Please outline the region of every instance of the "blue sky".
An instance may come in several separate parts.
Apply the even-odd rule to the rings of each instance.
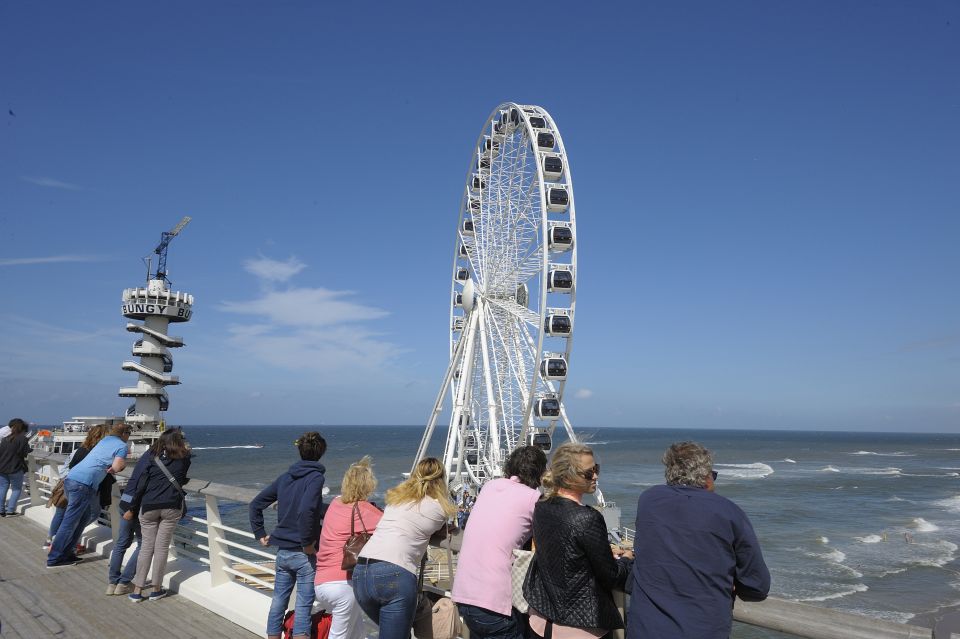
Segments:
[[[72,415],[120,413],[127,404],[115,391],[135,378],[119,369],[133,340],[120,313],[120,291],[143,282],[141,259],[184,214],[194,221],[170,247],[170,275],[176,288],[196,295],[194,321],[176,328],[188,345],[173,355],[183,386],[169,388],[173,423],[424,424],[447,360],[449,269],[460,197],[472,145],[488,112],[503,100],[543,105],[563,133],[577,193],[578,305],[567,405],[576,426],[615,426],[957,431],[960,427],[960,73],[960,5],[948,2],[744,2],[610,3],[592,10],[573,2],[471,6],[461,3],[6,3],[0,4],[0,294],[0,406],[6,415],[52,424]]]

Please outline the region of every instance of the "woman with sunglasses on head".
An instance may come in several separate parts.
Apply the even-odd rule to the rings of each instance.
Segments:
[[[543,481],[547,497],[536,505],[533,518],[533,532],[535,551],[523,588],[529,607],[530,628],[540,637],[559,639],[592,639],[606,636],[611,630],[624,628],[623,620],[612,598],[612,589],[623,587],[631,566],[632,554],[628,551],[616,558],[608,541],[606,525],[600,511],[582,504],[582,495],[595,493],[600,470],[591,449],[583,444],[569,442],[557,447]]]

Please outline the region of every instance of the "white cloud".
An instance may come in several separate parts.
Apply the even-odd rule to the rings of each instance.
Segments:
[[[246,261],[245,269],[260,279],[265,288],[258,297],[243,301],[224,301],[219,304],[220,311],[232,314],[250,316],[253,323],[227,325],[228,338],[233,347],[254,361],[271,368],[306,373],[315,382],[341,382],[360,379],[374,375],[379,377],[405,350],[384,338],[376,324],[364,324],[388,317],[388,311],[356,301],[356,292],[331,290],[323,287],[292,287],[278,290],[275,284],[287,281],[307,266],[295,258],[282,262],[263,257]]]
[[[351,322],[374,320],[387,316],[388,312],[345,299],[355,294],[349,291],[335,291],[318,287],[316,288],[294,288],[283,291],[267,291],[257,299],[241,302],[225,301],[220,304],[221,310],[232,313],[262,316],[277,325],[297,327],[320,327]]]
[[[592,390],[584,388],[580,388],[574,394],[575,399],[587,399],[591,398],[594,394]]]
[[[47,177],[42,177],[20,176],[20,180],[39,186],[67,190],[85,190],[81,186]]]
[[[285,261],[279,261],[264,257],[247,260],[244,264],[244,268],[249,272],[265,282],[285,282],[306,268],[306,264],[302,263],[295,257],[291,257]]]
[[[107,258],[101,256],[79,255],[66,254],[68,255],[16,258],[0,258],[0,266],[30,265],[39,264],[64,263],[89,262],[103,261]]]

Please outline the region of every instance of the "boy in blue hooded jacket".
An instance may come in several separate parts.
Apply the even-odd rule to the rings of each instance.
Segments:
[[[283,619],[292,590],[296,586],[297,593],[295,606],[293,634],[294,639],[308,639],[310,635],[311,608],[314,600],[314,581],[317,544],[323,515],[326,509],[321,497],[325,479],[325,468],[319,461],[326,449],[326,442],[318,432],[307,432],[296,441],[301,459],[261,492],[251,503],[249,508],[250,522],[253,533],[263,546],[273,545],[278,547],[276,558],[276,574],[273,597],[267,622],[267,639],[277,639],[281,636]],[[278,503],[278,524],[269,536],[264,527],[263,510]]]

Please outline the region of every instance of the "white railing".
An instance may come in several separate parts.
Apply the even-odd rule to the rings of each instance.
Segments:
[[[184,488],[189,495],[188,504],[195,507],[201,497],[205,507],[205,517],[189,515],[179,523],[171,549],[174,554],[207,566],[212,587],[233,581],[260,592],[273,590],[275,555],[260,546],[253,533],[224,524],[221,517],[221,502],[232,502],[246,506],[256,497],[256,490],[192,479]],[[836,610],[772,598],[763,602],[749,603],[737,601],[734,610],[734,620],[808,639],[850,638],[855,639],[933,639],[932,629],[881,620]],[[31,506],[45,506],[53,485],[59,480],[58,468],[66,456],[38,452],[28,456],[29,474],[27,486]],[[425,588],[437,593],[449,591],[451,580],[445,549],[431,547],[425,572]],[[112,527],[115,541],[119,531],[119,522],[111,516],[116,510],[120,492],[116,488],[110,510],[101,513],[101,521]],[[458,545],[455,541],[452,545],[455,568]],[[626,539],[633,539],[634,530],[624,529]],[[946,633],[935,637],[952,636]]]

